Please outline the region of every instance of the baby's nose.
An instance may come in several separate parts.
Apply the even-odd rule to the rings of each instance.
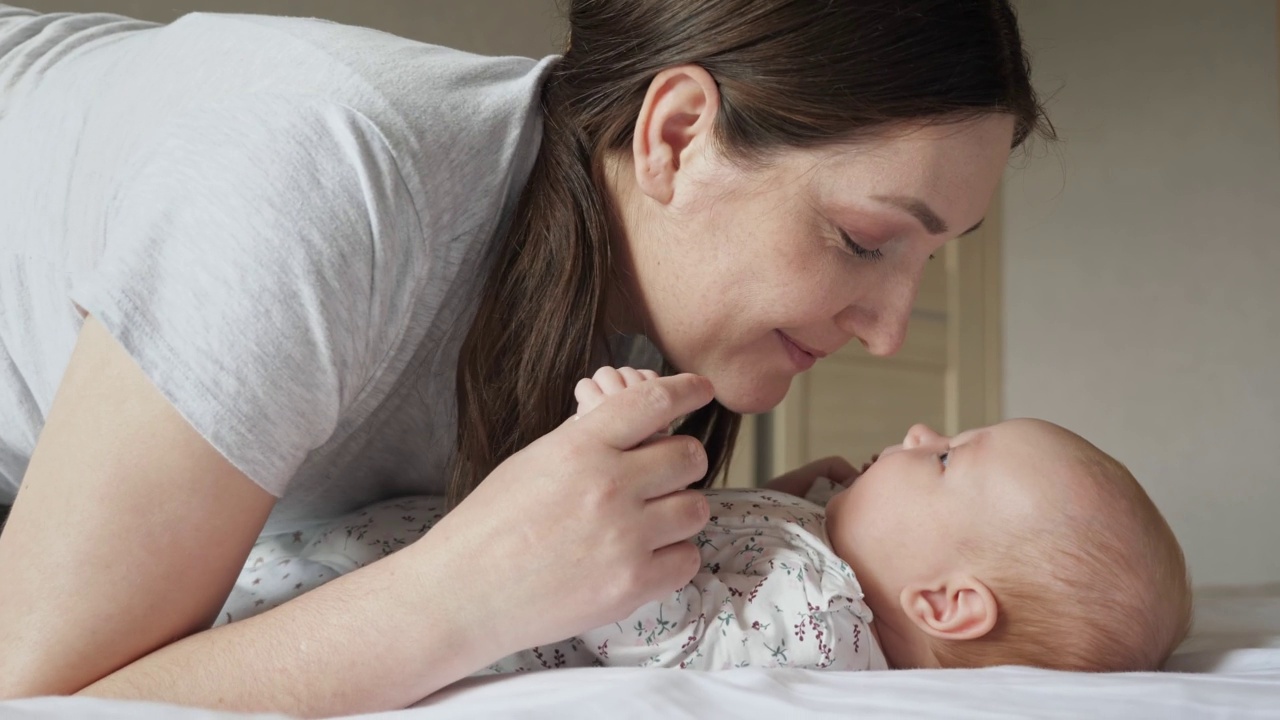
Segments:
[[[903,447],[909,449],[931,444],[936,444],[946,439],[944,437],[925,424],[915,424],[908,431],[903,442]]]

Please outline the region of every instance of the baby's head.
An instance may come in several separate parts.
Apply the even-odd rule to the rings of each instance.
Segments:
[[[1049,422],[1023,419],[945,437],[917,424],[899,446],[888,447],[874,464],[827,505],[827,529],[837,553],[855,569],[874,614],[886,656],[894,667],[975,667],[1010,664],[1085,671],[1138,671],[1158,669],[1185,636],[1190,623],[1191,601],[1184,556],[1171,530],[1142,488],[1124,466],[1082,438]]]

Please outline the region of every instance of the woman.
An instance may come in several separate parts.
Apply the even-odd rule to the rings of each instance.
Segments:
[[[712,479],[730,451],[740,413],[773,408],[795,375],[854,338],[881,356],[899,348],[924,263],[945,243],[980,223],[1013,147],[1047,126],[1031,87],[1013,13],[1005,0],[574,0],[566,56],[534,61],[480,58],[358,29],[294,19],[190,16],[163,28],[109,16],[40,16],[0,5],[0,224],[5,230],[0,348],[0,502],[14,504],[0,544],[0,697],[76,692],[308,715],[402,707],[510,652],[610,622],[693,577],[698,552],[686,542],[708,519],[706,501],[686,487]],[[423,541],[263,615],[208,630],[257,537],[304,526],[388,496],[447,492],[459,504]],[[570,422],[574,385],[631,335],[645,335],[678,374],[617,395],[581,421]],[[679,417],[680,435],[636,446]]]

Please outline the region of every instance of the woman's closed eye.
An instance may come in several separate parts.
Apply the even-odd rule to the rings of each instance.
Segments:
[[[878,261],[884,256],[880,249],[871,250],[858,243],[845,230],[840,230],[839,233],[843,242],[851,253],[860,259],[871,261]]]

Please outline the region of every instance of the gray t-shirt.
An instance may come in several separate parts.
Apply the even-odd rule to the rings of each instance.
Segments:
[[[192,426],[234,465],[280,500],[267,532],[292,528],[392,496],[443,492],[455,436],[454,376],[459,345],[472,318],[490,243],[510,214],[530,171],[540,139],[539,88],[553,59],[487,58],[417,43],[379,32],[313,20],[197,14],[163,27],[109,15],[42,15],[0,5],[0,504],[12,502],[87,311],[102,322]]]

